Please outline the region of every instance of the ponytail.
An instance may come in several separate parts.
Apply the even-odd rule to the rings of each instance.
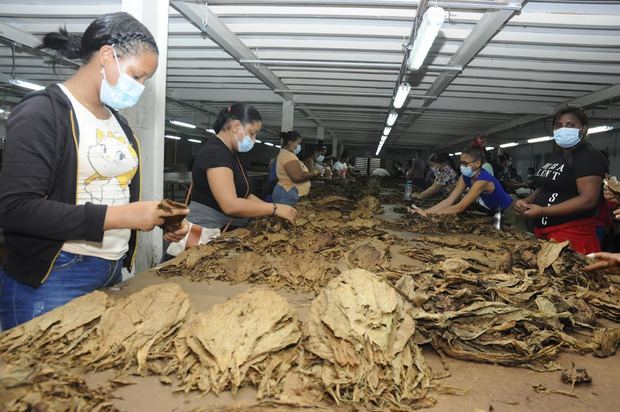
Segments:
[[[213,126],[214,131],[217,135],[222,130],[226,130],[231,122],[236,121],[240,121],[244,125],[258,121],[262,121],[261,115],[254,106],[244,103],[236,103],[221,110],[218,115]]]
[[[301,138],[301,136],[299,132],[292,130],[287,132],[283,132],[279,135],[282,141],[282,146],[284,146],[290,142]]]

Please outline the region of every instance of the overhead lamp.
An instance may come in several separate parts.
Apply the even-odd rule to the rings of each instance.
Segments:
[[[454,154],[455,156],[459,156],[463,153],[461,152],[455,152]]]
[[[486,147],[485,150],[487,151],[491,151],[495,149],[495,147],[489,146],[490,147]]]
[[[387,135],[383,135],[381,138],[380,142],[382,143],[386,141],[388,137]]]
[[[273,148],[274,144],[269,142],[268,142],[263,143],[268,146],[272,146]]]
[[[188,139],[188,141],[192,143],[196,143],[199,144],[203,142],[201,140],[193,139]]]
[[[545,136],[536,138],[529,139],[528,138],[527,143],[531,144],[534,143],[542,142],[546,141],[553,140],[553,137],[551,136]]]
[[[518,146],[520,144],[517,142],[511,142],[503,144],[502,144],[498,147],[502,148],[506,148]]]
[[[168,121],[172,124],[178,126],[192,129],[196,129],[196,125],[191,124],[180,121],[172,120],[170,121]]]
[[[605,132],[612,130],[613,130],[613,127],[608,125],[603,125],[605,126],[600,126],[592,128],[588,130],[587,135]]]
[[[388,136],[390,133],[392,128],[390,127],[386,127],[385,129],[384,127],[383,135]]]
[[[394,99],[393,105],[395,109],[401,109],[405,101],[408,96],[411,89],[411,86],[407,83],[403,83],[399,85],[399,86],[395,96]]]
[[[394,111],[389,114],[386,124],[390,127],[394,125],[398,116],[398,113]]]
[[[419,70],[427,56],[438,34],[441,27],[445,20],[445,10],[440,7],[429,7],[422,17],[422,22],[419,28],[407,61],[408,70],[415,71]]]
[[[450,153],[449,156],[452,157],[454,156],[454,153]]]
[[[44,89],[44,86],[39,85],[34,83],[16,79],[10,79],[9,82],[11,84],[20,87],[36,91]]]
[[[215,129],[210,128],[212,129],[206,129],[206,132],[213,134],[216,134],[214,130]]]
[[[165,138],[172,140],[181,140],[181,137],[172,135],[165,135]]]
[[[255,142],[258,143],[264,143],[260,140],[256,139]]]
[[[275,147],[281,149],[281,145],[275,145]]]

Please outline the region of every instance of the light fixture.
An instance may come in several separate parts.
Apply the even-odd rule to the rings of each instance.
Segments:
[[[495,147],[489,146],[491,147],[486,147],[485,149],[486,151],[490,151],[495,149]]]
[[[417,71],[423,64],[436,38],[441,27],[445,20],[445,12],[443,8],[439,7],[430,7],[424,14],[407,61],[408,68],[412,71]]]
[[[281,145],[277,145],[274,147],[281,149]]]
[[[518,146],[520,144],[517,142],[511,142],[503,144],[502,144],[498,147],[502,148],[506,148]]]
[[[181,137],[172,135],[165,135],[165,138],[172,140],[181,140]]]
[[[44,87],[40,85],[33,83],[21,80],[15,79],[11,79],[10,78],[9,83],[16,86],[36,91],[44,89]]]
[[[196,128],[196,125],[191,124],[187,123],[181,121],[171,120],[170,123],[174,125],[187,128],[194,129]]]
[[[394,111],[389,114],[386,124],[390,127],[394,125],[398,116],[398,113]]]
[[[213,134],[216,134],[214,130],[215,129],[210,128],[212,129],[206,129],[206,132]]]
[[[256,139],[255,142],[258,143],[264,143],[260,140]]]
[[[545,136],[536,138],[529,139],[528,138],[527,143],[531,144],[534,143],[542,142],[546,141],[553,140],[553,137],[551,136]]]
[[[454,156],[454,153],[450,153],[449,156],[452,157]]]
[[[188,139],[188,141],[192,143],[196,143],[199,144],[203,142],[201,140],[193,139]]]
[[[459,156],[463,153],[461,152],[455,152],[454,154],[455,156]]]
[[[390,133],[392,128],[390,127],[385,127],[383,131],[383,135],[388,136]]]
[[[388,137],[387,135],[383,135],[381,138],[380,142],[382,143],[386,141]]]
[[[273,148],[274,144],[269,142],[268,142],[263,143],[268,146],[272,146]]]
[[[405,101],[408,96],[411,89],[411,86],[407,83],[402,83],[398,88],[396,95],[395,94],[393,105],[395,109],[401,109]]]
[[[600,126],[589,129],[587,133],[588,135],[593,134],[605,132],[612,130],[613,130],[613,127],[608,125],[603,125],[605,126]]]

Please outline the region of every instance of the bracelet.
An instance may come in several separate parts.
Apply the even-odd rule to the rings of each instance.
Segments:
[[[276,214],[277,209],[277,205],[274,201],[273,205],[273,209],[272,216],[275,216]]]

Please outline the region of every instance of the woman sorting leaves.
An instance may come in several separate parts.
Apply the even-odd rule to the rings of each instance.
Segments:
[[[0,177],[0,223],[6,239],[6,255],[0,277],[0,322],[3,330],[9,329],[92,291],[121,282],[121,267],[131,268],[136,248],[136,230],[149,231],[165,222],[163,218],[190,212],[183,209],[166,212],[158,207],[160,201],[140,201],[140,174],[139,145],[126,121],[116,111],[136,105],[143,91],[145,82],[157,71],[158,49],[153,37],[146,27],[126,12],[102,15],[90,24],[82,36],[69,35],[65,29],[45,35],[41,48],[55,51],[59,57],[82,60],[83,64],[72,77],[62,84],[55,84],[27,96],[12,112],[7,124],[7,138],[5,162]],[[187,232],[187,223],[174,233],[165,233],[166,240],[179,241]]]
[[[305,196],[309,193],[311,185],[310,180],[318,176],[319,172],[314,169],[311,173],[307,166],[297,157],[301,150],[302,137],[298,132],[292,131],[281,133],[282,147],[276,161],[276,170],[278,182],[274,188],[272,198],[274,202],[290,205],[296,204],[301,197]]]
[[[536,173],[535,180],[538,189],[528,197],[516,202],[516,209],[525,216],[533,220],[536,237],[543,239],[552,239],[559,242],[568,240],[574,251],[583,254],[587,254],[600,251],[600,246],[596,233],[596,217],[599,204],[601,200],[602,182],[607,169],[607,164],[603,155],[586,141],[589,120],[582,110],[568,107],[557,112],[553,118],[554,150],[549,161],[544,164]]]
[[[515,216],[513,212],[513,198],[505,192],[498,180],[487,172],[483,167],[484,160],[482,156],[483,152],[478,147],[469,147],[464,149],[460,157],[461,164],[460,169],[462,176],[458,179],[455,187],[446,199],[422,212],[426,214],[460,214],[479,198],[485,208],[491,213],[502,212],[504,221],[514,228],[524,230],[524,225],[521,219]],[[465,193],[468,187],[469,191]]]
[[[429,157],[428,162],[434,175],[434,181],[427,189],[420,193],[413,194],[413,199],[426,199],[438,193],[442,193],[446,196],[450,194],[458,179],[458,176],[452,166],[450,156],[444,152],[442,153],[434,153]]]
[[[260,114],[253,106],[243,103],[236,103],[225,108],[220,111],[214,125],[216,136],[208,139],[195,160],[192,171],[193,183],[190,221],[204,228],[225,230],[235,227],[242,227],[248,224],[248,218],[268,216],[276,216],[294,222],[297,211],[287,204],[265,202],[252,194],[249,181],[244,168],[237,153],[247,153],[253,148],[257,135],[263,126]]]

